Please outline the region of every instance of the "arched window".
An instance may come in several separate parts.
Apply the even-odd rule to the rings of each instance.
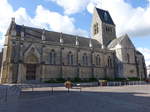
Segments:
[[[110,57],[109,55],[108,60],[108,67],[113,67],[113,63],[111,58]]]
[[[73,65],[73,55],[71,51],[68,53],[67,59],[68,61],[68,65]]]
[[[96,58],[96,65],[100,65],[101,61],[100,63],[101,60],[99,55],[97,55]]]
[[[82,59],[83,61],[83,65],[88,65],[88,57],[86,53],[84,53]]]
[[[130,57],[128,53],[127,54],[127,63],[130,63]]]
[[[55,50],[51,50],[49,58],[49,63],[52,64],[56,64],[56,55]]]

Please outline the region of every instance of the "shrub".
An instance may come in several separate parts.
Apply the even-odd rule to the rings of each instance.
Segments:
[[[135,77],[131,77],[127,79],[130,81],[140,81],[140,78]]]

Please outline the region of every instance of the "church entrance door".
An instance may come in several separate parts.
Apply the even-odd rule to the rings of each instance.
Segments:
[[[26,80],[35,80],[36,78],[36,64],[27,64],[26,69]]]

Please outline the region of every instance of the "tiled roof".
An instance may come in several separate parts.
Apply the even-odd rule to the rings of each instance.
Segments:
[[[144,55],[142,53],[137,50],[136,49],[136,53],[140,55]]]

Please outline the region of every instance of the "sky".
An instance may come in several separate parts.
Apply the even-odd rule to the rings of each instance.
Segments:
[[[150,0],[0,0],[0,50],[3,46],[4,40],[4,36],[9,25],[12,17],[15,17],[17,25],[18,24],[41,28],[46,28],[44,29],[60,32],[72,34],[85,36],[87,37],[91,36],[90,33],[90,29],[92,18],[93,8],[96,7],[101,8],[105,10],[108,10],[114,21],[116,25],[117,38],[118,37],[122,35],[127,34],[128,34],[137,49],[138,50],[144,54],[147,66],[148,65],[150,65],[150,44],[149,46],[150,40]]]

